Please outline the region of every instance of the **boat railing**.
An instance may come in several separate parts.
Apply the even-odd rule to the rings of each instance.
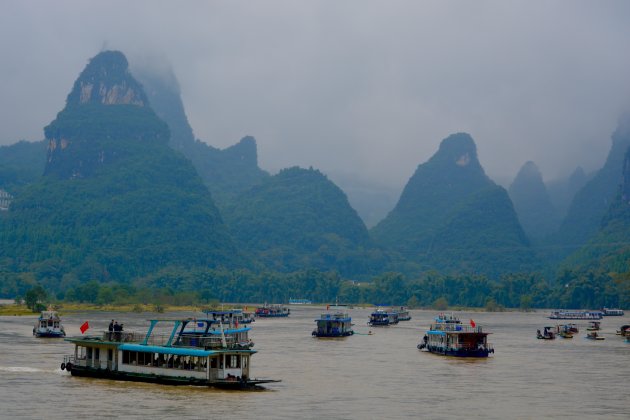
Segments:
[[[477,326],[473,327],[468,325],[449,323],[439,323],[430,325],[430,330],[438,331],[453,332],[479,333],[482,333],[483,331],[481,326]]]
[[[348,319],[349,317],[348,313],[344,313],[338,312],[340,313],[335,313],[331,314],[329,313],[321,314],[320,320],[333,320]]]
[[[224,339],[225,341],[225,347],[233,349],[243,349],[252,347],[253,345],[250,340],[241,341],[233,334],[224,334],[224,338],[220,335],[188,334],[184,334],[175,339],[172,344],[173,347],[191,347],[209,349],[216,349],[224,347]],[[154,346],[164,346],[168,344],[171,335],[154,334],[149,337],[146,344]]]
[[[130,343],[143,341],[145,334],[132,331],[104,331],[102,337],[102,341],[119,342],[125,342]]]

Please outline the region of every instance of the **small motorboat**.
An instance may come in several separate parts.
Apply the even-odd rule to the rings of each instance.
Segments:
[[[597,321],[591,321],[586,329],[588,331],[597,331],[601,330],[601,323]]]
[[[594,331],[594,332],[591,332],[587,333],[586,337],[587,339],[596,340],[604,340],[605,338]]]
[[[555,339],[556,335],[552,328],[553,327],[548,326],[544,328],[542,334],[540,330],[537,330],[537,338],[539,339],[548,340]]]
[[[616,331],[616,335],[620,335],[626,337],[630,337],[630,325],[622,325],[619,330]]]
[[[556,327],[556,331],[557,335],[563,338],[573,338],[574,334],[578,332],[576,327],[575,324],[566,324],[564,325],[557,325]]]

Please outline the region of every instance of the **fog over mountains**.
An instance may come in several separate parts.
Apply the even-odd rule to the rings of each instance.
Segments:
[[[468,132],[475,140],[484,168],[491,178],[506,188],[525,161],[535,161],[546,181],[567,177],[580,165],[587,174],[601,167],[608,151],[608,139],[620,114],[628,108],[630,61],[627,51],[629,4],[623,1],[493,2],[461,3],[396,1],[389,3],[366,1],[300,3],[278,0],[243,7],[240,2],[221,2],[173,4],[148,1],[94,3],[66,0],[54,2],[7,2],[0,17],[0,31],[4,65],[0,69],[0,144],[12,144],[21,139],[41,140],[42,121],[51,121],[62,106],[68,89],[89,58],[105,48],[124,51],[135,70],[159,57],[173,65],[195,137],[220,150],[249,135],[257,139],[260,168],[272,174],[292,165],[318,168],[341,185],[344,173],[361,178],[346,185],[382,184],[399,192],[418,163],[430,159],[441,140],[454,132]]]

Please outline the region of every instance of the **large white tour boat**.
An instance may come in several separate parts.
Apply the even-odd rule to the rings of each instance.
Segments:
[[[601,311],[570,310],[555,310],[550,313],[549,319],[575,320],[599,320],[603,317]]]

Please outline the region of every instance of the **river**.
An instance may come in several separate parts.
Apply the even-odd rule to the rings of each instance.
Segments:
[[[489,338],[495,349],[495,354],[486,359],[463,359],[440,356],[417,350],[417,344],[435,315],[435,311],[412,310],[412,320],[388,327],[372,328],[374,335],[367,335],[370,309],[350,309],[357,335],[341,339],[315,339],[311,335],[316,319],[325,308],[308,306],[292,306],[289,318],[257,319],[250,334],[258,351],[252,358],[252,377],[282,379],[280,383],[269,384],[266,391],[246,392],[225,391],[196,387],[182,387],[73,377],[59,368],[64,355],[72,353],[73,345],[60,339],[36,339],[31,332],[36,316],[0,316],[0,418],[66,419],[70,418],[181,419],[256,419],[398,419],[417,418],[440,419],[465,418],[519,419],[562,418],[630,418],[630,344],[614,333],[622,324],[630,324],[630,317],[605,317],[602,322],[603,342],[584,339],[586,322],[582,322],[580,332],[574,339],[536,340],[536,330],[554,323],[546,318],[547,312],[455,313],[464,321],[471,319],[492,333]],[[112,318],[124,323],[126,331],[146,331],[150,317],[194,317],[202,314],[185,312],[159,314],[141,313],[84,312],[62,315],[67,335],[80,335],[79,326],[87,320],[91,324],[87,334],[104,331]]]

